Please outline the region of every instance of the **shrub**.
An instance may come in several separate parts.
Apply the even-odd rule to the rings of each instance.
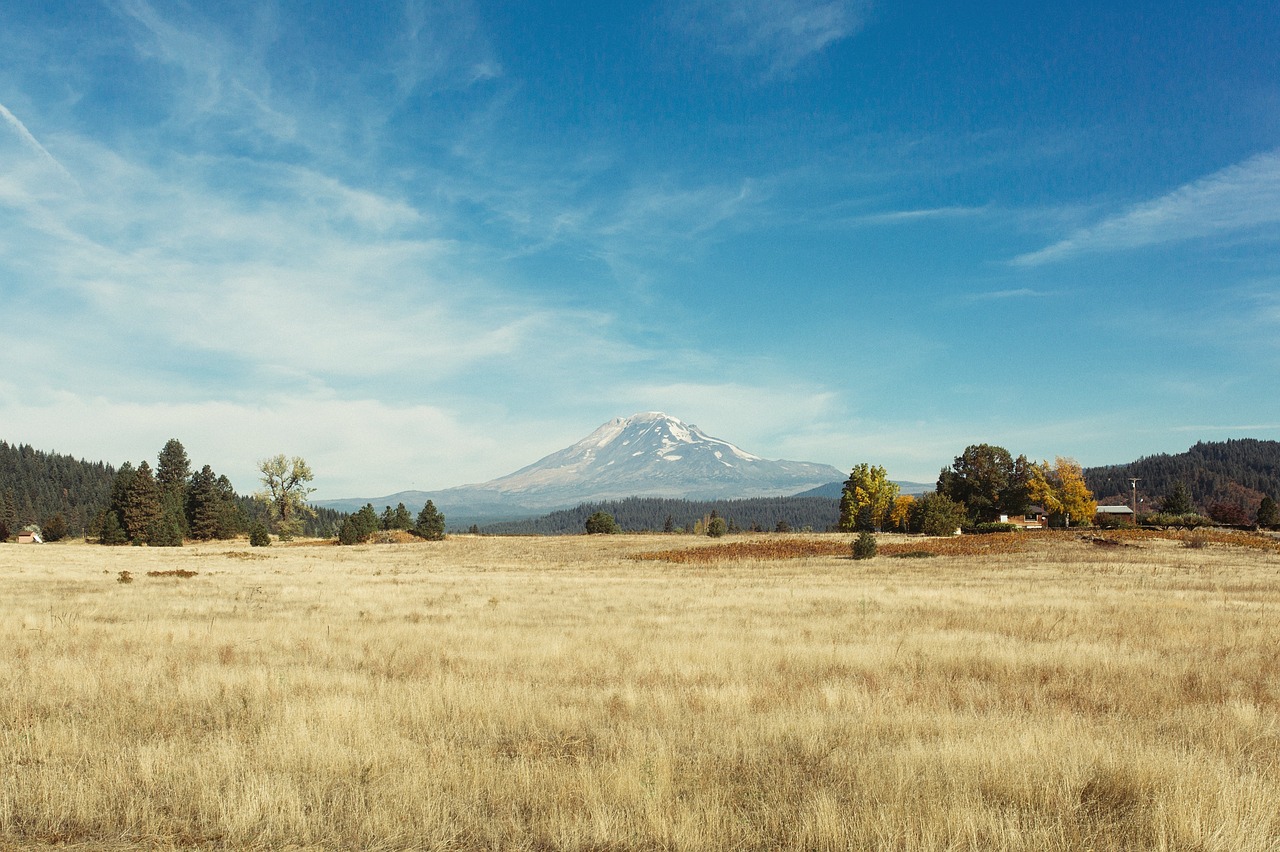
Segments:
[[[65,519],[61,513],[56,513],[50,519],[45,522],[43,530],[43,537],[46,542],[55,542],[60,540],[66,536],[68,531]],[[7,528],[5,528],[4,533],[0,540],[8,537]]]
[[[265,525],[260,522],[255,522],[250,529],[249,541],[250,545],[255,547],[264,546],[269,546],[271,543],[270,537]]]
[[[875,537],[870,531],[863,531],[851,544],[851,557],[856,560],[872,558],[877,554],[877,546]]]
[[[1183,542],[1183,546],[1187,548],[1199,549],[1207,547],[1209,543],[1208,534],[1204,531],[1198,529],[1192,531]]]
[[[726,522],[722,517],[713,517],[709,519],[706,528],[706,532],[707,536],[715,538],[723,537],[726,533],[728,529]]]
[[[589,534],[615,534],[621,531],[615,519],[610,513],[603,511],[597,511],[585,520],[585,532]]]
[[[1101,529],[1133,529],[1137,527],[1128,517],[1120,515],[1108,514],[1103,513],[1096,516],[1094,520],[1094,525]]]
[[[1016,524],[1004,522],[985,522],[977,524],[973,528],[973,532],[979,534],[986,534],[1012,532],[1017,532],[1021,530],[1020,526]]]
[[[1213,520],[1195,513],[1179,514],[1153,513],[1148,515],[1140,517],[1140,522],[1145,525],[1167,528],[1195,529],[1204,526],[1213,525]]]

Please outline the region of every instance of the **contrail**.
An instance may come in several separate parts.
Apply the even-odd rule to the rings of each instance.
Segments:
[[[66,168],[34,137],[23,123],[2,103],[0,103],[0,114],[26,143],[41,155],[69,180],[73,183],[77,183],[74,178]]]

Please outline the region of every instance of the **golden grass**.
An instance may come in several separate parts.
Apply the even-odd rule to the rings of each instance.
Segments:
[[[1037,538],[1023,549],[911,559],[849,560],[847,536],[800,537],[840,553],[779,560],[748,552],[699,566],[631,559],[687,540],[661,536],[461,538],[438,543],[251,549],[222,543],[171,550],[62,545],[0,548],[0,849],[65,844],[83,848],[533,849],[1280,850],[1280,561],[1275,551],[1216,543],[1197,550],[1168,539],[1126,537],[1126,547],[1102,547],[1072,535]],[[923,541],[885,539],[882,545],[920,549]]]

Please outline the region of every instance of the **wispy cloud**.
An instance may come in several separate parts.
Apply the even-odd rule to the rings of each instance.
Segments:
[[[863,26],[862,14],[867,4],[854,0],[690,0],[676,13],[679,24],[696,37],[710,42],[715,50],[724,55],[762,65],[766,77],[788,74],[812,57],[836,43],[857,33]]]
[[[28,129],[4,104],[0,102],[0,116],[18,136],[22,143],[39,156],[43,162],[51,166],[63,177],[72,183],[76,183],[74,178],[60,162],[44,147]]]
[[[875,224],[891,225],[944,219],[959,219],[980,216],[990,211],[988,206],[948,206],[944,207],[903,210],[869,214],[854,217],[851,221],[857,224],[877,225]]]
[[[1031,298],[1042,298],[1050,294],[1030,288],[1014,288],[969,294],[965,297],[965,301],[992,301]]]
[[[1085,253],[1136,249],[1153,245],[1239,232],[1280,223],[1280,149],[1258,155],[1190,183],[1156,199],[1136,205],[1119,214],[1077,231],[1066,238],[1045,248],[1013,258],[1012,264],[1026,267],[1042,265]]]

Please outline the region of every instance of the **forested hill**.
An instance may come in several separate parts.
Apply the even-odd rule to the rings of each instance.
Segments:
[[[1089,468],[1084,470],[1085,480],[1094,495],[1102,499],[1131,493],[1130,477],[1141,478],[1138,486],[1139,493],[1158,501],[1178,480],[1185,484],[1193,501],[1202,506],[1212,502],[1236,485],[1275,498],[1280,498],[1280,442],[1254,439],[1235,439],[1222,442],[1199,442],[1184,453],[1147,456],[1128,464]]]
[[[28,524],[44,525],[57,514],[61,514],[71,534],[81,534],[96,512],[108,505],[115,469],[104,462],[87,462],[68,455],[38,451],[27,445],[13,445],[0,440],[0,523],[15,531]]]
[[[833,529],[839,520],[839,500],[819,497],[787,497],[705,501],[696,501],[668,498],[638,498],[582,504],[575,508],[553,512],[540,518],[491,524],[480,529],[486,534],[511,534],[554,535],[584,533],[586,519],[599,510],[609,513],[623,530],[629,532],[691,530],[697,522],[715,512],[732,526],[744,530],[756,529],[770,531],[777,529],[780,522],[792,530],[798,531],[807,528],[818,531]]]

